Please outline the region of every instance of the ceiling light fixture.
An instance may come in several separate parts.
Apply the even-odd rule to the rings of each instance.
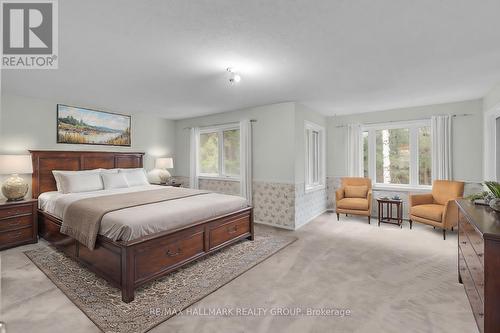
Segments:
[[[227,71],[229,74],[229,81],[231,84],[235,84],[240,82],[241,80],[241,76],[235,72],[234,71],[230,66],[229,68],[228,66]]]

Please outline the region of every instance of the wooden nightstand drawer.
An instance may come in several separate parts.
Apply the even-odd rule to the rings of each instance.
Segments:
[[[13,217],[15,216],[28,214],[32,214],[33,209],[31,204],[26,204],[28,205],[15,205],[8,207],[0,208],[0,219]]]
[[[33,219],[32,215],[28,215],[26,216],[16,217],[0,220],[0,232],[10,231],[12,230],[19,229],[32,226],[33,220]]]
[[[33,231],[32,227],[25,228],[6,232],[0,233],[0,248],[16,245],[19,243],[29,242],[33,240]]]

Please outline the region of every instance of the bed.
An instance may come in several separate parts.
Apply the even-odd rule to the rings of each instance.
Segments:
[[[212,193],[187,197],[128,208],[107,213],[102,218],[93,251],[73,238],[60,232],[62,224],[62,213],[68,205],[83,198],[96,197],[124,192],[149,191],[161,188],[166,192],[180,189],[151,185],[139,187],[70,194],[62,194],[57,192],[56,184],[52,170],[88,170],[101,168],[106,169],[120,168],[124,169],[142,168],[144,153],[116,152],[42,151],[31,151],[33,164],[32,188],[33,198],[39,199],[38,220],[39,236],[121,290],[123,302],[133,302],[135,289],[144,284],[165,275],[186,264],[246,238],[252,240],[254,236],[252,208],[247,206],[242,198]]]

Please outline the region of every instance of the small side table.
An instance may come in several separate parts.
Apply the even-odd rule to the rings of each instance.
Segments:
[[[387,199],[377,198],[378,206],[378,227],[382,223],[394,224],[400,226],[402,229],[402,224],[403,220],[402,216],[403,206],[403,200]],[[393,208],[394,204],[396,207],[396,217],[393,216]]]

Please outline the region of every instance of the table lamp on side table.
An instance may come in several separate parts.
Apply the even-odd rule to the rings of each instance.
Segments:
[[[166,158],[157,158],[155,162],[155,169],[151,171],[151,175],[153,180],[153,183],[165,184],[170,179],[171,175],[167,169],[172,169],[173,167],[173,160],[170,156]]]
[[[10,174],[11,176],[5,180],[1,188],[3,195],[10,201],[16,201],[23,200],[28,191],[29,186],[18,174],[29,174],[33,173],[32,163],[30,155],[0,155],[0,175]]]

